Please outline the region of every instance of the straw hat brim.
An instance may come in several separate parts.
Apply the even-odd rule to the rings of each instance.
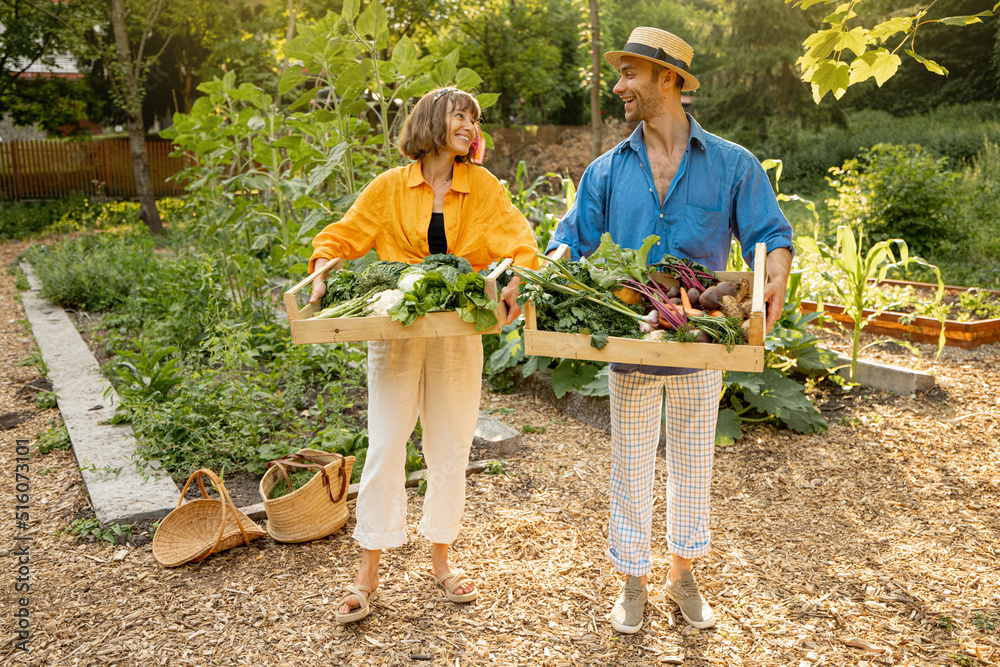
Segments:
[[[682,77],[684,84],[682,88],[684,92],[697,90],[700,86],[700,82],[689,72],[681,69],[669,63],[639,54],[625,51],[612,51],[604,54],[604,58],[608,62],[618,71],[622,58],[626,56],[650,61],[675,72]]]

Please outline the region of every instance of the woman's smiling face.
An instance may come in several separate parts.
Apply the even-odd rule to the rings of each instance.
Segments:
[[[450,99],[447,116],[446,150],[456,156],[464,156],[468,154],[476,135],[474,110],[470,108],[456,109],[454,104]]]

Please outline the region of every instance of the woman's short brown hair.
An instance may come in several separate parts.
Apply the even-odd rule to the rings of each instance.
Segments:
[[[417,161],[427,155],[438,153],[446,148],[448,124],[447,117],[449,110],[471,111],[473,123],[478,123],[481,113],[477,100],[469,93],[452,88],[440,88],[427,93],[417,103],[406,121],[400,137],[399,150],[405,156]],[[471,156],[456,156],[456,162],[470,162]]]

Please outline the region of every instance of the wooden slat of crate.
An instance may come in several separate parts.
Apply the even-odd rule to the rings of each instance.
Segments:
[[[599,361],[702,369],[759,372],[764,368],[764,336],[763,289],[766,272],[766,247],[761,243],[755,248],[754,272],[717,272],[721,280],[728,281],[745,278],[751,281],[753,310],[750,319],[749,344],[728,347],[718,344],[696,343],[682,343],[611,337],[602,351],[591,346],[591,335],[538,331],[536,313],[532,303],[525,304],[525,320],[524,341],[525,353],[529,355]]]
[[[499,298],[496,281],[500,275],[511,263],[509,259],[501,263],[485,280],[485,294],[498,304],[495,313],[499,324],[482,331],[476,331],[473,324],[462,320],[455,311],[429,313],[416,319],[410,326],[404,326],[387,316],[309,320],[320,309],[316,303],[299,308],[296,293],[311,283],[315,277],[343,267],[343,262],[337,258],[284,293],[284,297],[293,344],[331,343],[410,338],[431,338],[451,336],[480,335],[499,333],[501,324],[506,321],[507,313],[505,305]]]

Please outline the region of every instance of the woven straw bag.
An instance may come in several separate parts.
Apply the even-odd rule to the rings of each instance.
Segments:
[[[275,541],[287,543],[299,543],[323,538],[339,530],[347,521],[349,514],[346,502],[355,457],[309,449],[302,449],[297,453],[267,464],[269,468],[260,482],[259,489],[267,516],[267,532]],[[273,499],[268,496],[283,477],[291,488],[286,467],[314,469],[316,473],[307,483],[289,494]]]
[[[250,541],[263,537],[267,533],[235,506],[222,482],[214,472],[208,469],[200,469],[191,475],[184,487],[177,507],[161,521],[154,535],[152,545],[154,558],[164,567],[174,567],[190,562],[199,562],[210,555],[242,544],[249,545]],[[204,497],[184,503],[184,497],[191,482],[196,479]],[[215,485],[221,496],[217,499],[209,498],[202,479],[206,475]]]

